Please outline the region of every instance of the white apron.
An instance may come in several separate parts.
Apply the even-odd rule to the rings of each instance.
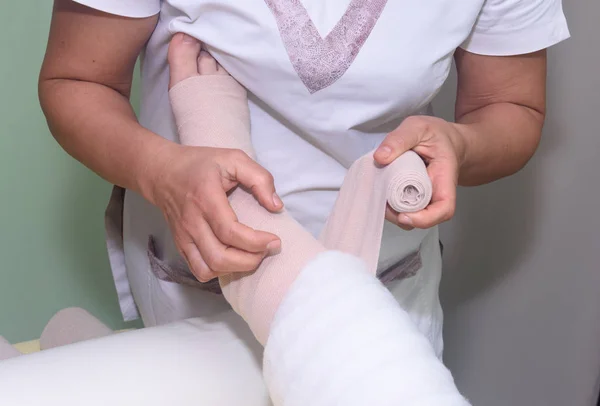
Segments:
[[[167,49],[171,34],[182,31],[203,41],[213,56],[249,91],[253,142],[259,162],[274,175],[277,190],[291,215],[316,236],[323,226],[347,170],[354,160],[373,149],[407,116],[430,113],[429,104],[447,78],[455,49],[460,46],[472,52],[491,55],[507,55],[540,50],[569,36],[559,0],[426,0],[418,2],[403,0],[83,0],[79,2],[106,11],[133,17],[147,16],[160,11],[160,21],[143,55],[140,124],[168,139],[177,140],[167,92],[168,80]],[[200,286],[190,278],[175,275],[172,270],[184,267],[161,213],[135,193],[116,189],[107,212],[108,247],[122,310],[126,321],[141,315],[147,325],[159,324],[180,318],[207,315],[230,310],[212,284]],[[440,353],[442,314],[438,298],[441,262],[437,228],[407,232],[387,223],[383,239],[379,275]]]

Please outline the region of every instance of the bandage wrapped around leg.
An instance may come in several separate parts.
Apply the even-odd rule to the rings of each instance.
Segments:
[[[415,211],[426,207],[431,197],[431,185],[423,162],[412,150],[386,167],[378,167],[369,153],[351,167],[341,190],[333,211],[328,220],[319,243],[306,230],[284,211],[280,213],[270,213],[259,205],[250,193],[241,188],[235,189],[230,196],[230,203],[240,222],[250,227],[278,235],[282,242],[282,251],[279,255],[265,259],[254,273],[232,274],[219,278],[223,293],[232,306],[248,323],[260,342],[265,344],[273,317],[282,299],[302,268],[311,260],[326,249],[335,249],[355,255],[365,260],[371,272],[375,274],[383,227],[385,208],[388,201],[397,211]],[[203,75],[189,78],[175,85],[170,91],[171,104],[176,121],[181,143],[188,146],[196,146],[240,149],[255,159],[250,134],[250,123],[246,92],[230,75]]]
[[[230,196],[230,202],[240,221],[248,226],[277,234],[282,239],[282,253],[266,259],[255,272],[221,277],[220,282],[225,297],[246,321],[259,341],[266,345],[264,357],[264,377],[275,406],[333,405],[360,406],[367,404],[437,406],[463,406],[468,404],[457,390],[450,374],[436,356],[429,342],[417,329],[389,292],[375,276],[386,204],[390,203],[397,211],[416,211],[426,207],[431,197],[431,187],[424,163],[416,154],[410,152],[382,169],[375,164],[370,153],[352,165],[319,243],[285,212],[273,214],[260,207],[252,195],[238,187]],[[216,75],[194,77],[180,82],[169,93],[181,140],[184,145],[242,149],[252,157],[247,103],[244,90],[229,76]]]
[[[298,223],[284,211],[279,213],[271,213],[261,207],[252,194],[241,188],[237,188],[229,196],[230,203],[240,222],[252,228],[273,233],[281,239],[282,251],[279,255],[266,258],[257,270],[251,273],[231,274],[219,278],[223,294],[235,311],[245,319],[259,341],[264,345],[269,333],[270,323],[285,293],[303,267],[318,254],[324,251],[324,247]],[[255,158],[250,136],[250,125],[246,91],[231,76],[217,75],[204,75],[186,79],[173,87],[170,91],[171,104],[176,119],[180,140],[183,145],[240,149],[247,153],[250,157]]]

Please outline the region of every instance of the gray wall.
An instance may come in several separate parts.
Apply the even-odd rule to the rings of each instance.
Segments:
[[[600,170],[600,37],[598,33],[600,2],[596,0],[563,2],[573,38],[549,50],[548,105],[547,119],[542,143],[535,157],[525,169],[513,177],[483,187],[460,190],[457,213],[454,220],[442,227],[442,235],[446,246],[442,298],[446,316],[445,337],[445,356],[459,386],[475,405],[496,406],[595,406],[600,374]],[[451,118],[456,81],[453,76],[436,101],[436,114]]]

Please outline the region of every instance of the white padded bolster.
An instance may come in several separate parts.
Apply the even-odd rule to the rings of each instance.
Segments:
[[[159,327],[138,330],[52,349],[0,362],[0,405],[13,406],[130,406],[134,405],[155,406],[199,406],[271,406],[263,381],[260,366],[260,346],[249,349],[247,342],[255,342],[244,322],[232,313],[229,321],[212,323],[190,320]]]
[[[459,393],[449,372],[438,358],[426,337],[422,335],[388,290],[372,275],[368,273],[363,262],[355,257],[338,252],[329,251],[322,254],[305,267],[284,299],[275,317],[264,355],[264,376],[275,406],[362,406],[367,405],[390,406],[465,406],[469,404]]]
[[[451,375],[439,361],[426,338],[421,335],[391,295],[357,258],[337,252],[328,252],[321,255],[305,268],[284,300],[276,316],[265,352],[264,375],[276,406],[378,405],[383,406],[468,406],[455,387]],[[260,365],[261,350],[245,323],[236,314],[230,313],[218,321],[188,320],[164,326],[140,330],[82,342],[0,362],[0,405],[44,406],[106,406],[154,405],[271,406],[262,377]]]

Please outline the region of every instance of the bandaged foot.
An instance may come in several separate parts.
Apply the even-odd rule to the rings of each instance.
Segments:
[[[376,403],[386,405],[463,405],[467,404],[457,391],[450,374],[437,358],[427,339],[419,332],[389,292],[375,277],[386,204],[390,203],[396,211],[418,211],[429,203],[431,188],[423,161],[412,151],[385,168],[376,167],[371,153],[360,159],[352,166],[319,242],[285,212],[273,214],[261,207],[252,195],[240,188],[230,194],[230,203],[242,224],[278,235],[282,242],[282,253],[264,260],[255,272],[230,275],[219,279],[225,297],[248,324],[259,341],[265,345],[265,378],[275,405],[337,404],[360,405]],[[181,142],[183,145],[241,149],[254,158],[250,135],[249,114],[245,90],[203,51],[198,57],[197,70],[171,81],[170,98]],[[379,383],[381,372],[391,374],[384,383]],[[351,384],[364,381],[365,386]]]
[[[303,267],[318,254],[324,251],[324,247],[286,212],[270,213],[261,206],[250,193],[240,187],[230,194],[229,201],[240,222],[252,228],[273,233],[279,237],[283,248],[280,254],[266,258],[254,273],[230,274],[220,278],[220,284],[225,297],[237,313],[244,318],[259,341],[264,345],[267,339],[271,322],[285,294]],[[250,124],[246,91],[203,50],[198,57],[197,72],[175,84],[170,91],[171,102],[177,125],[180,141],[183,145],[194,146],[241,149],[251,157],[255,157],[250,138]]]
[[[260,342],[265,344],[270,324],[281,301],[303,267],[325,249],[334,249],[358,256],[366,261],[369,270],[375,274],[380,245],[386,205],[388,201],[396,211],[416,211],[425,207],[431,196],[431,188],[423,161],[411,151],[386,167],[378,167],[369,153],[352,165],[319,243],[285,211],[274,214],[263,209],[251,194],[241,188],[234,190],[229,200],[240,222],[255,229],[271,232],[279,236],[284,247],[279,255],[265,259],[259,268],[251,274],[232,274],[219,278],[223,293],[232,306],[248,323]],[[250,136],[250,123],[246,92],[208,53],[202,51],[194,62],[195,69],[182,69],[179,65],[171,74],[179,76],[171,80],[170,97],[181,144],[191,146],[241,149],[251,157],[255,157]]]

